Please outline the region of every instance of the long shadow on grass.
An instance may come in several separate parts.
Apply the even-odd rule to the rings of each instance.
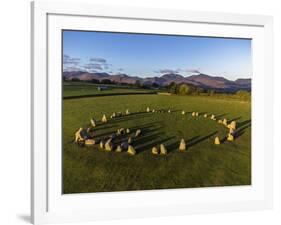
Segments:
[[[199,135],[199,137],[197,136],[192,140],[187,143],[187,148],[195,145],[204,141],[208,139],[216,134],[217,134],[218,131],[214,131],[216,132],[213,132],[205,136],[201,137]]]
[[[243,127],[245,125],[247,125],[251,123],[251,120],[244,120],[246,121],[238,122],[238,128]]]
[[[218,119],[223,119],[221,118],[227,115],[227,113],[223,113],[225,114],[218,114],[214,116]]]
[[[239,117],[233,118],[229,120],[229,122],[236,121],[242,118],[240,115]]]
[[[134,115],[129,115],[115,118],[110,120],[109,121],[110,124],[113,124],[125,121],[133,120],[137,118],[141,115],[141,118],[148,117],[153,115],[153,113],[142,113]]]
[[[251,120],[247,120],[245,121],[240,124],[239,123],[239,128],[236,130],[234,134],[235,138],[237,138],[241,136],[245,133],[245,129],[249,128],[250,126],[251,128]],[[244,125],[241,125],[242,124]]]
[[[176,137],[170,137],[159,139],[159,135],[156,135],[156,137],[148,137],[147,141],[148,143],[142,145],[137,147],[137,149],[136,147],[138,153],[140,153],[144,151],[149,151],[154,147],[159,147],[160,144],[164,144],[169,141],[175,138]]]

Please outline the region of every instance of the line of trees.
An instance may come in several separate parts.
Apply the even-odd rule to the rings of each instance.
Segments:
[[[185,95],[199,95],[201,93],[206,93],[206,92],[210,95],[212,95],[214,94],[214,90],[211,90],[205,91],[203,88],[196,87],[192,85],[184,83],[178,84],[174,83],[176,82],[171,82],[167,87],[168,91],[172,94]]]

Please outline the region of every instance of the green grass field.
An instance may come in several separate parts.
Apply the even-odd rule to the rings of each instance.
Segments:
[[[112,94],[119,93],[117,94],[124,93],[149,93],[153,92],[152,90],[148,90],[139,88],[134,88],[126,86],[106,85],[88,84],[86,85],[82,83],[78,82],[72,82],[64,85],[63,97],[81,96],[88,95],[103,95]],[[100,91],[99,92],[98,87],[100,86],[104,86],[108,88],[109,89]]]
[[[238,185],[251,185],[251,103],[235,100],[195,96],[135,95],[117,95],[115,96],[108,96],[63,100],[63,193],[75,193],[98,192],[177,188],[187,188]],[[91,147],[80,147],[73,142],[75,131],[80,127],[86,127],[90,125],[90,117],[100,121],[103,114],[109,116],[114,112],[120,111],[125,112],[126,108],[130,110],[131,114],[126,116],[113,119],[106,124],[99,124],[96,128],[95,134],[97,138],[105,138],[120,128],[130,128],[132,132],[139,128],[144,132],[139,138],[133,139],[133,145],[138,153],[134,156],[129,155],[125,152],[119,153],[99,150],[97,146]],[[227,134],[227,130],[223,125],[202,116],[196,117],[191,116],[192,111],[206,112],[215,114],[219,118],[225,118],[238,121],[238,136],[234,142],[224,142],[220,145],[214,145],[215,136],[222,138]],[[162,142],[168,150],[168,155],[151,155],[151,149],[154,145],[158,147]],[[158,109],[171,109],[172,113],[145,113],[147,107]],[[177,151],[181,137],[187,141],[187,151],[183,153]],[[189,112],[185,115],[181,115],[182,110]],[[64,88],[66,96],[69,90]]]

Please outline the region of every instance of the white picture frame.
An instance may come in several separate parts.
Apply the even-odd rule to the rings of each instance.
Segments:
[[[34,1],[32,5],[32,144],[32,197],[31,202],[32,222],[36,224],[126,218],[178,215],[193,213],[219,212],[245,210],[266,209],[272,208],[273,200],[273,98],[272,16],[267,16],[201,12],[193,12],[181,10],[172,10],[126,7],[117,7],[77,3]],[[132,30],[136,32],[150,32],[155,29],[156,22],[158,29],[157,33],[171,33],[186,34],[180,27],[188,25],[193,35],[232,37],[246,37],[255,39],[253,47],[256,55],[253,60],[253,109],[252,113],[253,119],[252,126],[253,182],[251,186],[241,187],[228,187],[151,191],[138,191],[96,194],[77,194],[65,197],[60,193],[61,178],[58,174],[61,154],[54,150],[61,148],[59,137],[61,131],[59,127],[61,122],[56,115],[61,110],[60,103],[61,99],[58,79],[53,74],[57,74],[61,64],[59,42],[57,32],[64,28],[91,29],[93,20],[97,21],[95,29],[125,31]],[[143,26],[144,22],[149,26]]]

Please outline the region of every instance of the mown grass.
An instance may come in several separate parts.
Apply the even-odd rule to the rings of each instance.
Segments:
[[[220,99],[196,96],[134,95],[126,96],[110,96],[94,98],[86,98],[67,100],[63,100],[63,193],[77,193],[157,189],[203,187],[238,185],[251,185],[251,103],[227,99]],[[96,147],[80,147],[73,143],[73,134],[80,127],[89,127],[89,120],[93,117],[100,121],[103,114],[110,115],[114,112],[121,111],[125,112],[126,108],[130,110],[133,114],[111,120],[106,124],[97,126],[95,135],[99,138],[104,138],[122,127],[134,130],[141,128],[144,133],[138,138],[133,140],[133,144],[137,151],[137,155],[131,156],[126,153],[107,152],[100,150]],[[212,113],[220,117],[238,121],[238,136],[234,142],[225,142],[220,145],[213,145],[215,136],[224,137],[227,132],[225,127],[203,116],[195,117],[190,116],[192,111]],[[165,144],[168,150],[168,154],[164,156],[155,156],[150,153],[153,146],[159,147],[161,143]],[[171,109],[173,113],[148,113],[144,112],[147,106],[157,109]],[[181,138],[186,139],[188,150],[184,153],[179,153],[177,149]],[[181,115],[182,110],[189,112],[185,115]]]
[[[139,88],[135,88],[123,86],[113,85],[105,85],[89,84],[87,85],[78,83],[76,84],[72,82],[73,83],[68,83],[64,85],[63,86],[63,96],[66,97],[78,96],[91,95],[101,95],[112,94],[117,93],[115,94],[122,93],[146,93],[153,92],[153,90],[143,89]],[[109,89],[107,89],[100,91],[98,89],[99,86],[107,87]]]

